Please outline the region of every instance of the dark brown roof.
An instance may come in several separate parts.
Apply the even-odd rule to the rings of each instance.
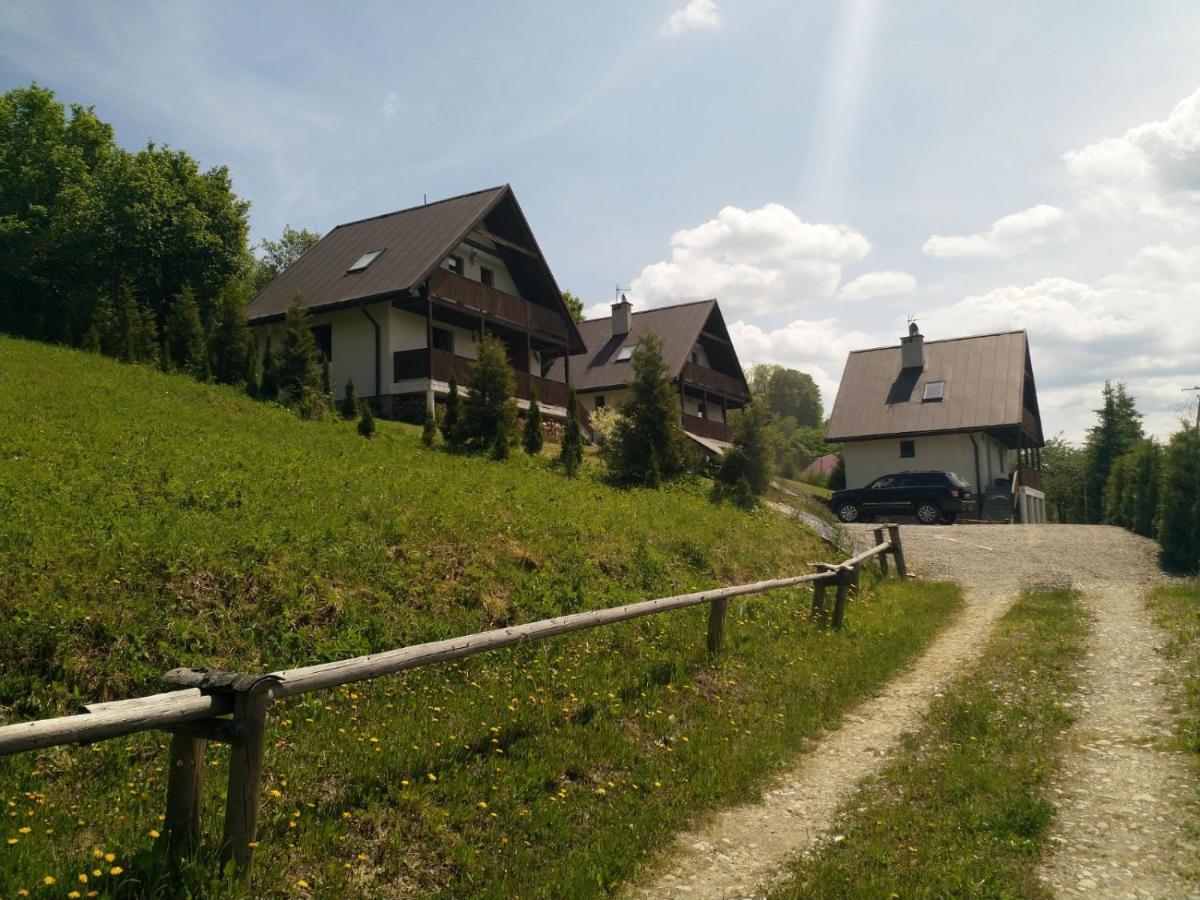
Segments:
[[[902,369],[900,345],[850,352],[826,431],[828,441],[835,442],[902,435],[980,430],[1014,434],[1023,428],[1027,437],[1040,444],[1043,438],[1025,330],[1002,333],[924,342],[924,369]],[[926,382],[945,381],[943,401],[922,402]]]
[[[526,299],[553,308],[567,317],[574,350],[582,347],[559,290],[509,185],[504,185],[407,209],[339,225],[272,281],[247,307],[246,316],[252,324],[283,316],[299,294],[304,308],[321,309],[415,290],[477,226],[486,221],[491,231],[534,250],[535,258],[498,245],[498,249]],[[362,272],[346,272],[363,253],[381,249],[385,251]]]
[[[589,391],[623,386],[630,381],[632,364],[627,360],[617,361],[621,347],[638,344],[646,334],[655,334],[662,344],[664,360],[671,377],[678,376],[706,325],[713,319],[712,327],[718,335],[728,341],[728,336],[716,299],[705,300],[636,312],[631,315],[630,331],[624,335],[613,336],[611,317],[586,320],[578,326],[588,351],[571,357],[571,380],[578,391]],[[562,380],[564,372],[562,360],[555,362],[549,377]],[[744,381],[740,366],[730,344],[731,368]]]

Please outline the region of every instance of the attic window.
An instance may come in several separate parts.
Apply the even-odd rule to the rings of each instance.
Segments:
[[[616,361],[626,361],[630,360],[634,352],[637,348],[639,344],[633,344],[622,347],[617,356]]]
[[[384,248],[367,252],[358,258],[347,270],[348,273],[358,272],[364,270],[377,258],[384,252]]]
[[[944,381],[932,381],[925,384],[923,393],[922,402],[939,402],[943,400],[944,394]]]

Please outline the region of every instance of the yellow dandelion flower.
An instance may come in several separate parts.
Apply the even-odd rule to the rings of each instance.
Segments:
[[[31,833],[31,828],[27,826],[18,829],[19,833],[27,835],[27,834]]]
[[[67,898],[79,898],[83,895],[77,890],[72,890],[67,893]]]
[[[78,881],[83,884],[88,883],[88,876],[84,873],[80,873],[78,876]]]
[[[109,871],[110,876],[117,876],[121,875],[124,871],[122,867],[118,866],[113,866]]]
[[[481,809],[487,809],[488,805],[486,801],[479,801],[477,806]]]
[[[348,820],[352,818],[352,814],[348,811],[344,811],[341,815],[342,820]]]
[[[437,782],[437,777],[435,773],[430,772],[427,776],[430,782]]]
[[[92,875],[95,877],[99,877],[104,873],[98,868],[92,870]]]
[[[269,792],[272,797],[277,799],[282,797],[282,793],[277,789],[271,789]]]
[[[602,796],[606,794],[607,792],[605,788],[601,787],[596,789],[597,794]]]
[[[309,883],[304,879],[298,879],[295,886],[302,889],[306,889],[310,887]]]
[[[7,845],[11,846],[19,843],[19,839],[11,837],[7,839]]]
[[[56,879],[51,875],[47,875],[42,878],[42,883],[47,886],[50,886],[56,883]]]
[[[364,853],[360,853],[356,855],[356,859],[361,862],[366,861],[368,857]]]
[[[116,858],[115,854],[110,852],[103,855],[104,860],[109,863],[114,862]]]
[[[29,892],[26,888],[21,888],[17,890],[17,896],[21,897],[25,897],[29,896]]]

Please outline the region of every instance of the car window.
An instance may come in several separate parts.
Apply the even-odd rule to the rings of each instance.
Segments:
[[[953,484],[960,488],[970,488],[970,483],[965,479],[956,473],[950,472],[946,475]]]
[[[884,476],[877,479],[869,485],[869,489],[875,490],[892,488],[892,487],[896,486],[897,478],[896,476]]]
[[[943,486],[945,483],[945,476],[941,473],[920,473],[909,476],[908,484],[915,486]]]

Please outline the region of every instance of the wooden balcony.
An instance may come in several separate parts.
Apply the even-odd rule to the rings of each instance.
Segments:
[[[564,317],[555,311],[443,269],[438,269],[429,279],[431,295],[449,301],[455,306],[483,316],[487,320],[510,325],[520,330],[550,337],[566,343],[570,334]]]
[[[681,375],[686,384],[732,398],[743,399],[748,399],[748,394],[743,384],[739,379],[713,369],[690,362],[685,362]]]
[[[701,437],[709,438],[727,442],[730,441],[730,430],[727,423],[685,414],[682,417],[684,430]]]
[[[393,354],[393,381],[399,381],[417,378],[431,378],[435,380],[448,382],[452,374],[459,384],[465,387],[469,382],[474,361],[448,352],[420,348],[406,351],[398,351]],[[531,388],[537,387],[539,403],[565,407],[567,400],[567,384],[542,378],[523,372],[515,372],[516,385],[515,396],[525,400],[529,400]]]

